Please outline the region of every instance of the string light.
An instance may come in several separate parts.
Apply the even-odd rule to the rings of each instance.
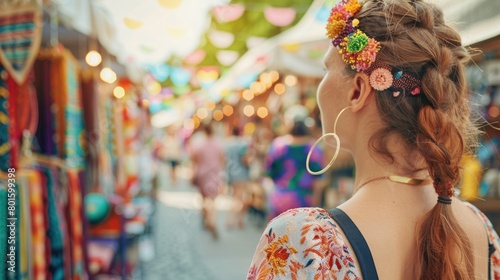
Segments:
[[[220,110],[216,110],[213,112],[213,116],[214,120],[218,121],[222,120],[222,119],[224,115],[222,111]]]
[[[274,87],[274,91],[279,95],[283,94],[285,91],[285,86],[281,83],[277,83]]]
[[[253,99],[254,98],[254,94],[250,89],[249,91],[248,89],[243,91],[242,96],[245,100],[249,101]]]
[[[94,67],[98,66],[102,61],[102,57],[101,57],[100,53],[94,50],[92,50],[88,52],[85,58],[86,61],[89,66]]]
[[[118,99],[120,99],[124,97],[125,95],[125,89],[123,87],[119,86],[118,86],[116,87],[115,87],[113,91],[113,95]]]
[[[223,111],[224,115],[229,116],[231,116],[233,114],[234,110],[232,106],[230,105],[226,105],[223,107]]]
[[[199,108],[196,113],[197,117],[200,117],[198,118],[203,119],[207,117],[208,115],[208,110],[205,108]]]
[[[246,105],[243,110],[243,114],[244,112],[245,116],[250,117],[254,115],[255,111],[254,107],[251,105]]]
[[[266,86],[270,84],[272,84],[271,77],[269,73],[265,72],[261,73],[263,74],[260,74],[259,78],[261,82],[263,82]]]
[[[295,86],[297,83],[297,77],[293,75],[289,75],[285,77],[285,84],[289,86]]]
[[[259,109],[258,107],[257,114],[258,116],[263,119],[266,117],[267,117],[268,113],[268,109],[265,107],[260,107]]]
[[[102,69],[100,73],[100,77],[103,81],[108,83],[110,84],[115,82],[117,78],[116,74],[111,68],[107,67],[106,67]]]
[[[262,83],[258,81],[257,82],[253,82],[250,87],[250,90],[256,95],[260,94],[261,93],[265,90],[265,85]]]
[[[192,120],[194,125],[194,129],[198,128],[199,127],[201,123],[201,119],[195,116]]]
[[[277,82],[275,81],[279,80],[279,73],[277,71],[273,70],[274,71],[270,71],[269,74],[272,82]]]
[[[206,106],[208,110],[212,110],[216,107],[216,103],[214,101],[208,100],[207,102],[206,100],[205,106]]]

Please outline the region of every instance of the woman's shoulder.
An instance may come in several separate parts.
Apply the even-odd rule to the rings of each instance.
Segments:
[[[357,279],[359,274],[342,234],[341,230],[326,210],[319,208],[297,208],[289,210],[270,221],[263,234],[252,262],[247,279],[260,279],[264,276],[279,275],[286,279],[309,279],[310,275],[314,275],[314,279],[318,278],[323,279]]]
[[[488,232],[489,238],[490,243],[491,243],[496,240],[498,241],[498,235],[494,229],[494,228],[491,222],[483,212],[476,207],[476,206],[469,202],[463,202],[465,206],[471,209],[479,218],[484,225]],[[500,252],[500,246],[498,249],[499,249]]]
[[[466,206],[472,210],[479,218],[484,225],[487,231],[489,242],[489,248],[491,256],[492,273],[494,275],[493,279],[500,279],[500,238],[498,234],[495,230],[490,220],[486,216],[486,215],[470,202],[463,202]]]

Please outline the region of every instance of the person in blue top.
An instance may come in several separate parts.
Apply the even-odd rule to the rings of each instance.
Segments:
[[[323,141],[335,149],[334,156],[322,170],[309,165],[312,156],[310,151],[305,168],[312,174],[321,174],[333,164],[341,147],[351,153],[356,166],[355,187],[352,197],[335,209],[297,208],[289,210],[272,220],[267,226],[259,242],[247,275],[248,279],[500,279],[500,240],[491,223],[476,207],[455,197],[454,190],[461,178],[460,162],[464,154],[473,154],[472,148],[476,145],[478,130],[470,119],[468,93],[464,65],[469,59],[469,52],[462,44],[460,35],[445,22],[442,9],[434,4],[421,0],[341,0],[332,10],[325,30],[332,43],[324,57],[325,74],[318,88],[317,97],[324,134],[312,147]]]
[[[247,198],[250,178],[250,174],[249,167],[251,159],[253,156],[250,150],[250,143],[244,138],[243,138],[238,127],[234,126],[231,130],[231,135],[225,142],[224,149],[226,161],[226,168],[227,182],[232,192],[232,197],[233,197],[230,210],[228,213],[226,223],[228,228],[232,228],[236,226],[243,229],[245,215],[248,210]]]

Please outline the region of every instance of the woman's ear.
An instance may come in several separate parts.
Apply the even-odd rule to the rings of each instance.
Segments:
[[[362,109],[366,105],[370,102],[369,98],[374,90],[370,84],[368,75],[364,73],[356,73],[352,81],[354,83],[354,87],[349,96],[351,107],[351,112],[356,112]]]

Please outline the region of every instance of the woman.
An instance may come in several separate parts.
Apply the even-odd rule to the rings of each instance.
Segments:
[[[204,225],[211,233],[214,239],[218,239],[218,232],[216,226],[216,215],[215,200],[220,193],[223,184],[222,177],[224,162],[224,153],[219,139],[214,138],[212,127],[207,124],[202,129],[206,137],[198,143],[194,143],[191,156],[193,165],[193,183],[199,190],[202,196],[203,201],[202,208],[202,214],[204,221]]]
[[[327,25],[327,34],[332,43],[324,58],[326,73],[316,93],[325,134],[316,143],[324,139],[338,151],[339,146],[351,153],[356,165],[355,189],[352,198],[330,212],[316,208],[302,208],[288,211],[269,223],[255,253],[247,279],[500,279],[500,240],[487,218],[476,208],[453,197],[453,188],[460,179],[460,159],[474,143],[476,131],[469,119],[469,108],[463,64],[469,57],[457,32],[445,24],[441,9],[426,2],[415,0],[394,1],[368,0],[361,6],[354,0],[344,0],[334,7]],[[312,173],[320,173],[333,164],[335,156],[324,170],[310,168]]]
[[[236,126],[232,128],[231,137],[228,138],[225,144],[225,150],[226,165],[227,181],[232,190],[233,199],[231,207],[227,216],[227,227],[232,228],[237,225],[240,229],[244,227],[244,218],[248,208],[248,203],[245,201],[250,178],[249,173],[249,166],[251,155],[249,149],[249,144],[240,134],[240,129]]]
[[[161,142],[161,147],[159,153],[160,157],[165,163],[169,165],[171,182],[174,187],[177,185],[177,167],[180,163],[183,149],[182,145],[182,141],[178,134],[178,129],[174,126],[169,126],[166,130],[166,136],[162,143]]]
[[[313,144],[309,136],[308,128],[302,120],[293,121],[292,127],[289,134],[276,138],[271,144],[265,162],[265,169],[267,174],[273,181],[275,187],[268,197],[269,211],[268,219],[272,219],[280,214],[290,209],[299,207],[320,206],[322,184],[321,176],[314,176],[310,174],[303,168],[306,162],[307,153],[311,148]],[[312,154],[311,165],[317,167],[322,166],[323,153],[317,147]]]

